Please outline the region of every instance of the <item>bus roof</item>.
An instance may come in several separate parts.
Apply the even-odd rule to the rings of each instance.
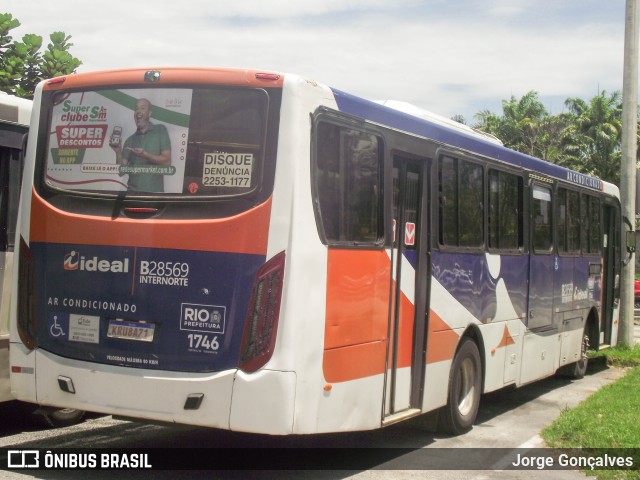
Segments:
[[[395,129],[427,138],[448,145],[495,159],[525,169],[546,175],[578,186],[619,196],[618,188],[614,185],[594,177],[582,174],[543,160],[506,148],[494,139],[483,136],[472,129],[466,129],[451,125],[447,122],[439,121],[423,114],[417,115],[415,111],[407,108],[394,108],[393,104],[389,106],[376,102],[363,99],[336,89],[332,89],[340,111],[360,117],[373,123],[388,126]]]
[[[456,121],[421,108],[410,103],[396,100],[384,100],[375,102],[406,113],[432,122],[456,130],[494,142],[503,146],[503,142],[495,136]]]
[[[32,102],[31,100],[10,95],[5,92],[0,92],[0,122],[11,123],[29,127],[32,107]]]
[[[427,112],[412,105],[396,101],[375,102],[352,95],[337,89],[331,88],[340,111],[363,118],[368,121],[427,138],[457,148],[472,152],[573,184],[581,187],[604,192],[619,197],[619,192],[616,186],[597,178],[579,173],[560,166],[504,147],[500,141],[492,136],[440,116]],[[227,68],[192,67],[188,68],[164,67],[155,69],[143,68],[136,68],[90,72],[65,76],[43,82],[48,89],[57,89],[63,86],[70,87],[123,84],[143,81],[143,76],[151,72],[161,72],[163,82],[172,83],[205,83],[216,82],[249,86],[265,86],[282,87],[285,74],[255,70]],[[4,99],[10,96],[1,96],[0,100],[4,105]],[[17,101],[30,101],[13,97]]]

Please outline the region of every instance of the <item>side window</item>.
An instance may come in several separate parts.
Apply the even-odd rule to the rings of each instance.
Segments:
[[[505,250],[517,250],[523,247],[523,182],[521,177],[501,171],[489,170],[488,221],[488,236],[489,248]]]
[[[553,242],[552,231],[552,202],[551,189],[540,185],[533,185],[532,196],[533,229],[532,240],[534,252],[539,253],[548,253],[552,251]]]
[[[13,251],[19,200],[21,184],[22,162],[22,151],[18,149],[0,146],[0,251]]]
[[[560,254],[576,254],[580,252],[580,196],[578,192],[562,188],[558,188],[558,208],[557,212],[558,218],[558,249]]]
[[[584,194],[581,197],[581,220],[580,224],[581,230],[581,242],[583,254],[596,254],[600,253],[600,202],[598,198]]]
[[[439,231],[440,239],[440,244],[456,246],[459,244],[458,219],[459,202],[458,197],[457,160],[450,157],[444,157],[440,159],[439,168],[439,209],[440,227]]]
[[[601,253],[601,207],[599,198],[593,197],[589,197],[589,214],[590,220],[589,243],[589,253]]]
[[[382,150],[380,138],[372,134],[346,127],[320,122],[316,128],[315,183],[319,218],[325,239],[330,243],[355,243],[376,244],[383,238],[381,199],[381,181],[380,170]]]
[[[13,251],[21,184],[24,150],[26,146],[27,127],[10,123],[0,122],[0,232],[0,251]],[[17,115],[17,111],[8,114]]]
[[[7,245],[9,251],[13,251],[14,247],[20,195],[23,164],[23,151],[17,151],[10,159],[8,173],[7,222]]]
[[[465,160],[445,156],[440,159],[438,176],[439,184],[439,240],[441,245],[460,247],[482,247],[484,243],[484,174],[482,166]]]

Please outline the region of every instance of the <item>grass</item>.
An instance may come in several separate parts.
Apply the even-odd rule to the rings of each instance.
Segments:
[[[640,344],[633,347],[625,347],[610,349],[591,354],[590,361],[600,358],[609,365],[628,368],[627,373],[619,380],[602,388],[575,408],[563,410],[559,418],[542,432],[542,436],[549,447],[557,448],[616,449],[608,451],[609,455],[618,453],[624,456],[634,456],[636,469],[640,466],[640,450],[624,452],[624,449],[640,449]],[[615,479],[640,479],[640,470],[595,470],[587,473],[602,480]]]
[[[618,347],[597,352],[590,352],[590,359],[604,358],[608,365],[624,367],[635,367],[640,366],[640,345],[637,344],[632,347]]]

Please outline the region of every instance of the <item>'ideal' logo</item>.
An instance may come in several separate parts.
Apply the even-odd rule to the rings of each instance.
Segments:
[[[67,270],[77,270],[78,268],[79,260],[79,256],[78,252],[74,251],[64,255],[64,269]]]
[[[100,259],[96,256],[87,259],[76,251],[72,251],[64,256],[64,270],[71,271],[81,270],[79,271],[99,272],[128,273],[129,271],[129,259],[127,258],[120,260],[110,260]]]

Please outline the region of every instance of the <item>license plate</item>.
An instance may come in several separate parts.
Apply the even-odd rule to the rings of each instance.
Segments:
[[[107,337],[112,338],[123,339],[147,342],[152,342],[153,340],[155,328],[155,324],[151,323],[145,323],[125,321],[115,319],[111,319],[108,326]]]

